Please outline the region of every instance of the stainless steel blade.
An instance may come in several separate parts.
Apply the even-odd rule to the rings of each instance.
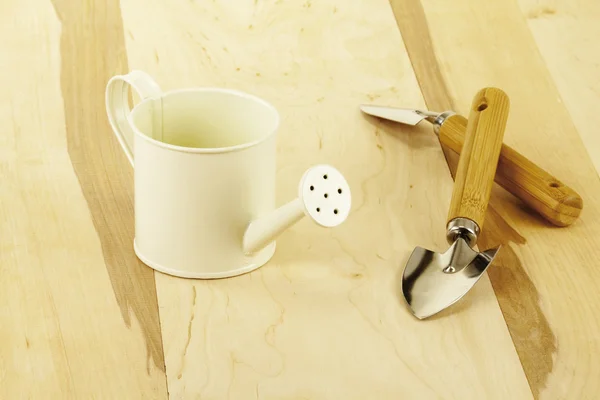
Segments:
[[[429,317],[452,305],[465,295],[477,282],[493,260],[500,247],[482,252],[474,251],[463,238],[458,238],[445,253],[438,253],[419,247],[415,248],[408,261],[402,277],[402,290],[405,298],[414,315],[420,319]]]
[[[364,113],[381,118],[405,124],[410,125],[416,125],[424,119],[428,117],[436,118],[440,113],[425,111],[414,109],[408,109],[364,104],[359,107]]]

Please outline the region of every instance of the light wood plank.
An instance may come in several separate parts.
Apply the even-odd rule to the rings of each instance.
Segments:
[[[323,230],[304,220],[280,237],[275,258],[260,270],[236,278],[214,281],[194,281],[156,275],[170,398],[309,398],[313,399],[484,398],[531,398],[531,394],[487,276],[483,278],[462,304],[432,320],[417,322],[403,305],[398,284],[404,263],[416,244],[445,250],[445,222],[453,184],[435,136],[406,130],[362,116],[357,105],[374,100],[391,104],[402,101],[415,106],[425,106],[387,1],[249,1],[232,4],[222,1],[158,1],[122,0],[130,68],[147,70],[165,90],[193,86],[227,86],[251,92],[273,102],[283,115],[279,139],[278,204],[291,199],[302,172],[315,162],[329,162],[343,170],[353,190],[353,212],[345,224],[333,230]]]
[[[62,27],[51,2],[12,0],[0,3],[0,63],[4,72],[0,75],[0,124],[3,128],[0,143],[1,198],[0,231],[2,246],[0,259],[0,399],[75,399],[106,398],[115,399],[166,398],[165,372],[155,362],[143,323],[138,320],[130,305],[119,303],[111,278],[107,272],[102,245],[115,237],[101,238],[95,229],[85,197],[67,149],[66,114],[61,89],[61,37]],[[102,116],[103,109],[85,108],[85,101],[80,101],[79,107],[68,109],[66,113],[78,113],[93,121],[92,115]],[[92,63],[73,66],[78,73],[98,67]],[[80,124],[75,136],[79,138],[86,128]],[[88,80],[86,94],[93,84]],[[88,24],[87,29],[100,27]]]
[[[560,98],[568,110],[597,170],[600,171],[600,139],[597,132],[600,121],[598,106],[600,99],[600,3],[596,0],[579,0],[575,1],[559,0],[519,0],[522,11],[533,34],[536,43],[560,94]]]
[[[600,383],[594,377],[600,375],[600,362],[592,355],[598,353],[598,335],[600,318],[595,305],[600,304],[600,270],[594,265],[599,256],[600,208],[596,200],[600,195],[600,185],[597,174],[567,110],[539,52],[516,1],[484,2],[465,0],[450,3],[439,0],[422,0],[438,65],[456,111],[465,113],[474,92],[485,86],[498,86],[507,92],[511,99],[511,112],[505,137],[505,142],[578,190],[584,198],[584,207],[580,221],[568,228],[552,228],[527,212],[516,199],[497,190],[496,207],[504,219],[526,239],[509,245],[513,255],[498,267],[488,270],[535,397],[544,399],[567,398],[595,398],[600,391]]]

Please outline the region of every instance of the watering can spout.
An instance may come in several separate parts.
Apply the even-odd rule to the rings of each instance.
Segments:
[[[326,227],[334,227],[345,221],[350,211],[351,205],[351,195],[349,185],[341,173],[330,165],[318,165],[310,168],[303,175],[298,186],[298,197],[276,209],[267,215],[259,217],[250,223],[244,235],[243,242],[244,253],[249,254],[259,251],[272,242],[284,231],[302,219],[306,215],[319,225]]]

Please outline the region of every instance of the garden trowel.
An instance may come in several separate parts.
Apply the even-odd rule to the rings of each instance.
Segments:
[[[552,224],[563,227],[571,224],[579,218],[583,205],[582,197],[573,189],[512,148],[503,144],[501,149],[495,181],[506,190],[521,200]],[[359,107],[366,114],[408,125],[416,125],[425,120],[432,124],[434,132],[438,137],[441,144],[459,154],[462,150],[467,122],[465,117],[452,111],[437,112],[403,108],[398,108],[376,105],[364,104]]]
[[[415,248],[406,265],[402,278],[402,292],[415,317],[422,319],[429,317],[452,305],[464,296],[476,283],[492,262],[500,247],[480,252],[474,249],[479,235],[482,230],[486,211],[497,167],[510,106],[508,96],[498,88],[484,88],[477,93],[473,100],[466,129],[463,147],[459,159],[446,227],[446,237],[450,247],[445,253],[439,253],[419,247]]]

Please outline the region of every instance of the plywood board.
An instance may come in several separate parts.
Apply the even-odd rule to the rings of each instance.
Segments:
[[[596,377],[600,374],[597,307],[599,214],[598,147],[595,137],[597,85],[595,46],[599,8],[593,1],[512,0],[494,3],[463,0],[449,4],[440,0],[344,1],[195,1],[121,0],[78,2],[4,1],[0,6],[0,61],[3,68],[0,97],[2,196],[0,270],[0,398],[380,398],[593,398],[600,390]],[[226,280],[194,282],[154,273],[133,254],[133,172],[108,126],[104,108],[104,88],[109,77],[135,68],[150,72],[164,90],[195,86],[231,87],[256,94],[275,104],[283,117],[278,140],[278,205],[292,199],[303,170],[318,162],[332,163],[346,175],[353,190],[353,212],[346,223],[329,231],[304,220],[279,237],[276,258],[256,272]],[[412,247],[446,248],[444,226],[451,193],[455,155],[443,152],[429,127],[404,128],[362,115],[357,108],[361,102],[465,111],[475,91],[486,85],[498,85],[511,95],[512,105],[505,141],[578,190],[585,199],[581,220],[568,229],[549,226],[501,189],[495,188],[482,247],[504,243],[502,257],[463,302],[429,321],[417,321],[410,315],[399,294],[399,278]]]

